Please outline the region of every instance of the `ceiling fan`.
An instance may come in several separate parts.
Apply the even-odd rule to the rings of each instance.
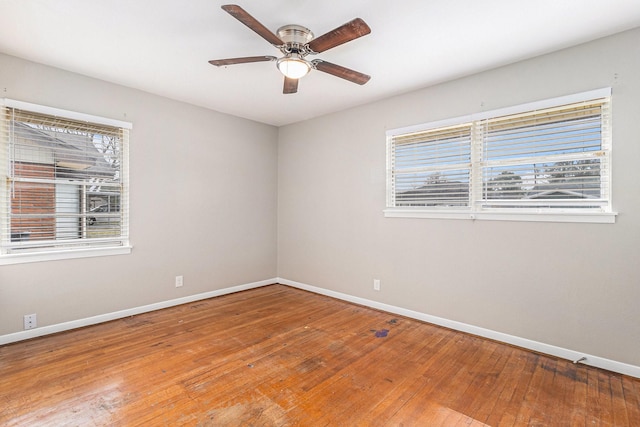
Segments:
[[[276,35],[238,5],[222,5],[224,10],[281,51],[284,56],[278,58],[274,56],[257,56],[222,59],[209,61],[211,65],[220,66],[258,62],[276,61],[277,67],[284,76],[283,94],[297,93],[298,80],[314,69],[345,79],[354,83],[362,85],[369,81],[370,76],[320,59],[307,60],[306,56],[320,53],[368,34],[372,31],[369,27],[361,18],[356,18],[315,39],[313,34],[308,28],[298,25],[286,25],[279,28]]]

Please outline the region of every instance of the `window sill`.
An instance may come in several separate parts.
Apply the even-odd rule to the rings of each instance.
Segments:
[[[15,254],[10,254],[0,255],[0,265],[6,265],[59,260],[72,259],[130,254],[133,246],[122,246],[124,247],[103,248],[99,248],[64,250]]]
[[[474,212],[470,210],[431,210],[399,208],[388,208],[384,210],[384,216],[390,218],[416,218],[439,219],[457,219],[480,220],[515,221],[542,222],[596,223],[606,223],[610,224],[614,223],[617,213],[613,212],[570,212],[566,211],[558,212],[541,212],[537,211],[509,212],[500,211],[484,212]]]

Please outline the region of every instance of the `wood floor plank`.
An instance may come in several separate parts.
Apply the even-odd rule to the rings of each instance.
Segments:
[[[623,400],[626,406],[626,411],[627,411],[629,420],[636,420],[640,419],[640,382],[630,378],[622,376],[623,392]]]
[[[553,358],[459,332],[280,285],[271,285],[0,347],[0,426],[81,426],[102,425],[127,426],[167,425],[220,426],[332,426],[337,425],[360,426],[513,426],[546,425],[640,426],[640,380]]]
[[[630,422],[628,416],[622,383],[622,379],[619,377],[610,377],[609,382],[611,389],[612,410],[613,418],[613,425],[629,425]]]

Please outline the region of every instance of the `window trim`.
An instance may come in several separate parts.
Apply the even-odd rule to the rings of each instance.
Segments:
[[[62,118],[73,120],[89,122],[108,126],[124,128],[131,130],[133,126],[132,123],[124,121],[113,119],[67,110],[46,106],[45,106],[11,99],[5,98],[1,100],[0,105],[4,107],[20,109],[21,110],[53,116],[58,116]]]
[[[127,224],[127,233],[119,239],[121,246],[99,247],[57,248],[46,249],[39,251],[19,253],[0,253],[0,265],[6,265],[46,261],[130,254],[133,248],[129,240],[129,228]],[[129,122],[46,106],[11,99],[3,98],[0,102],[0,108],[12,108],[72,120],[120,128],[131,131],[133,125]],[[123,151],[122,158],[121,172],[123,179],[124,191],[129,194],[129,145],[128,141],[121,146]],[[0,212],[4,212],[7,208],[4,204],[6,199],[4,194],[0,194]],[[8,230],[8,218],[0,217],[0,227]],[[123,202],[124,208],[128,210],[128,196]],[[3,184],[0,188],[3,192],[7,190]],[[4,162],[10,160],[0,155]]]
[[[59,260],[109,256],[130,254],[133,248],[130,244],[124,246],[108,248],[89,248],[62,250],[52,250],[40,252],[15,254],[6,254],[0,255],[0,265],[6,265],[28,263],[32,262],[53,261]]]
[[[390,155],[393,137],[401,135],[420,132],[504,116],[512,115],[592,100],[611,97],[611,88],[607,87],[589,91],[558,97],[492,110],[422,124],[387,130],[386,134],[387,148],[386,163],[387,167],[386,188],[386,207],[383,211],[385,217],[394,218],[466,219],[479,220],[526,221],[543,222],[611,223],[615,223],[617,213],[611,209],[611,179],[609,170],[609,208],[602,211],[578,211],[570,209],[556,209],[552,210],[535,208],[529,209],[523,208],[493,209],[489,211],[477,210],[474,206],[470,206],[453,209],[449,208],[429,207],[390,207],[394,204],[392,187],[393,171],[392,159]],[[609,152],[609,163],[611,158],[611,148],[610,140],[604,142]],[[471,167],[473,174],[473,169],[478,167],[478,163],[473,163]],[[469,189],[471,191],[477,186]]]

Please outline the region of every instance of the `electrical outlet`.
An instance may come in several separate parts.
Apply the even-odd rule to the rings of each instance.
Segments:
[[[378,279],[374,279],[373,282],[373,286],[374,290],[379,291],[380,291],[380,280]]]
[[[33,329],[37,327],[37,315],[35,314],[31,314],[27,315],[24,315],[24,330],[26,330]]]
[[[175,277],[175,287],[182,287],[183,285],[183,276],[181,275]]]

